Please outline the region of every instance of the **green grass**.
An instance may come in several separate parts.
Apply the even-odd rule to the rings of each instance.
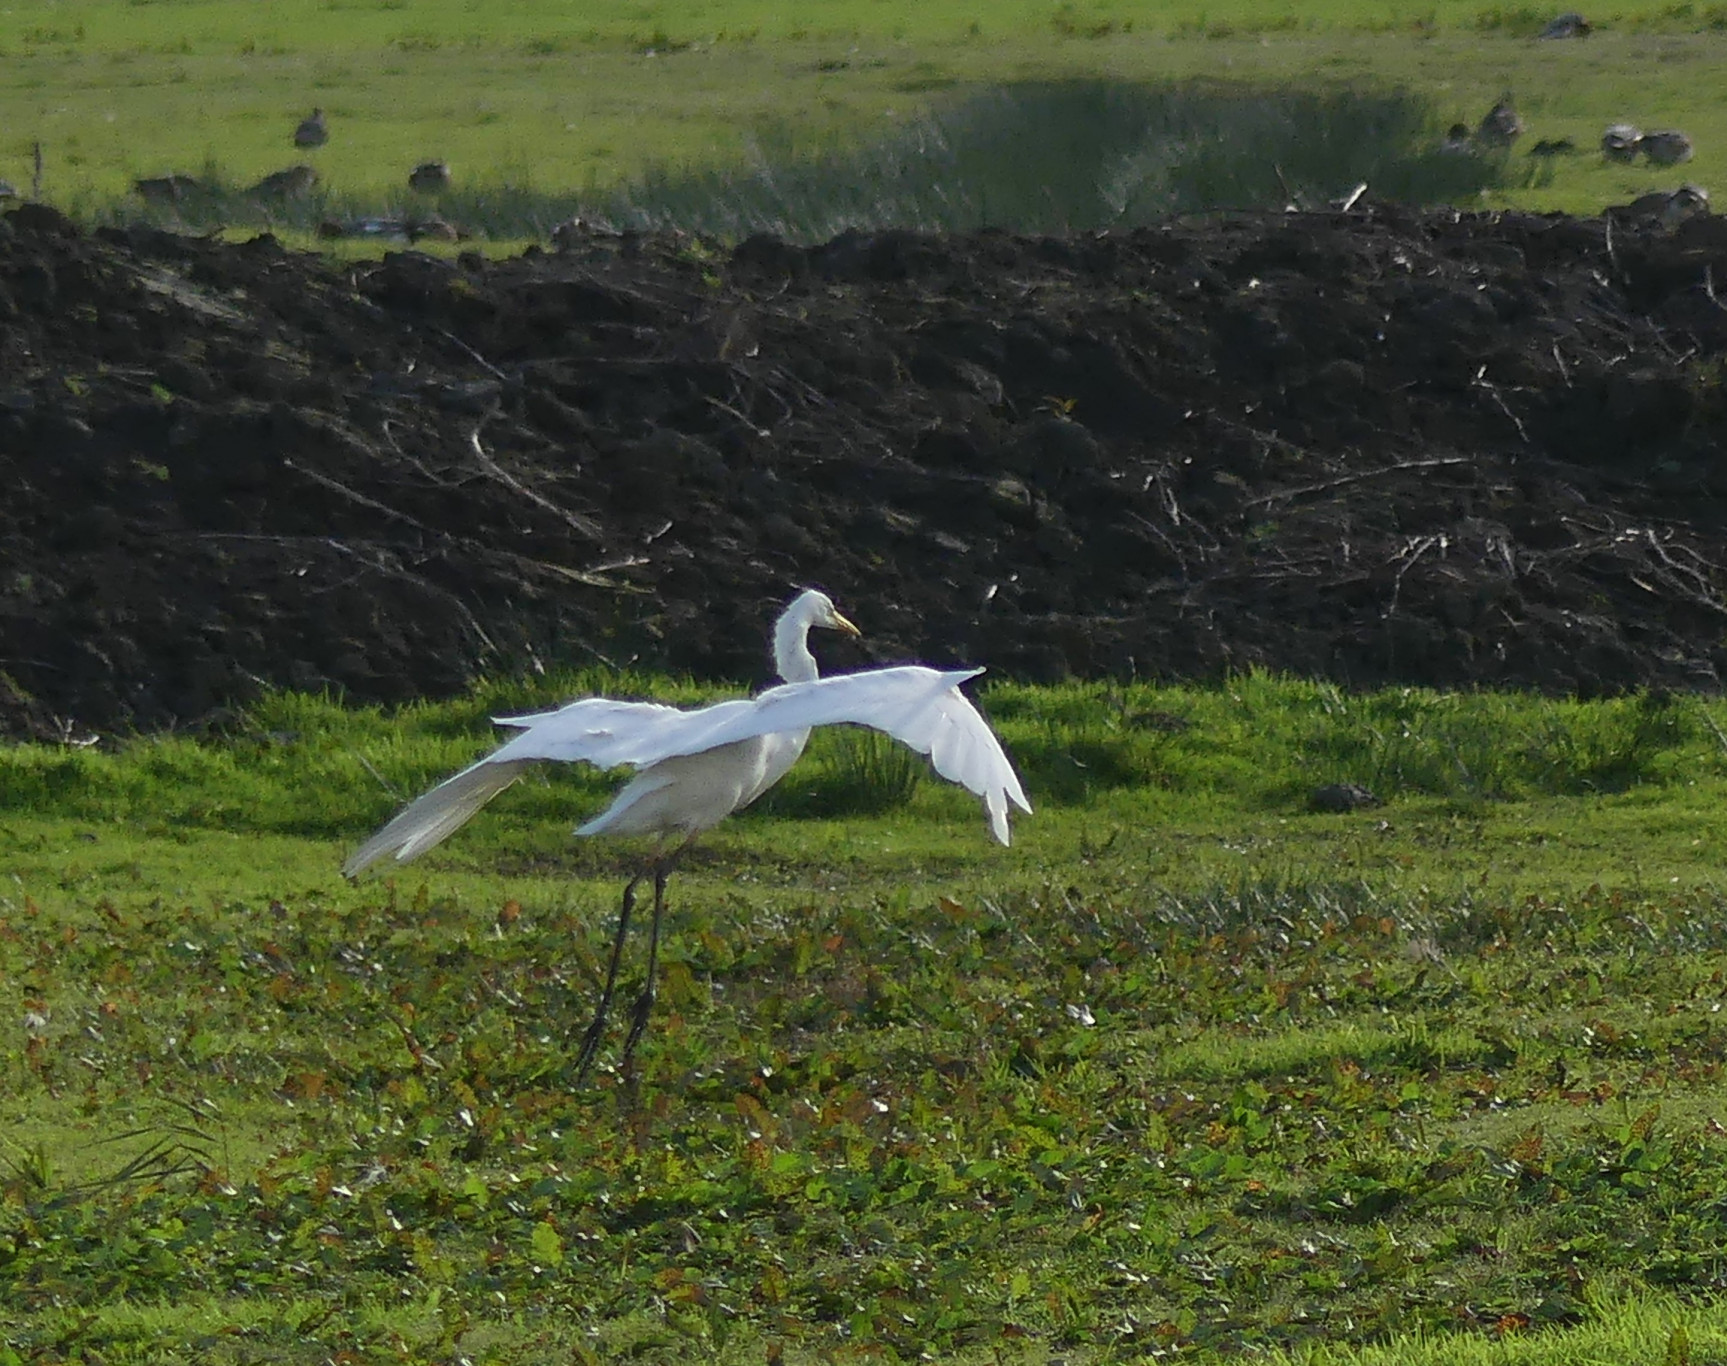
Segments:
[[[1249,3],[1147,9],[1122,3],[993,5],[825,4],[817,16],[753,3],[643,5],[559,16],[540,4],[338,3],[151,3],[67,0],[47,11],[21,4],[0,17],[0,176],[28,187],[32,143],[44,144],[46,195],[91,217],[128,203],[134,178],[217,165],[236,186],[300,159],[317,167],[336,203],[384,209],[419,159],[448,157],[458,176],[449,211],[509,241],[542,233],[539,208],[618,208],[618,194],[650,216],[714,192],[749,203],[764,147],[782,172],[864,147],[863,164],[1017,85],[1084,80],[1160,99],[1196,80],[1225,83],[1241,106],[1343,92],[1370,99],[1407,91],[1431,111],[1432,134],[1454,119],[1473,123],[1504,88],[1516,91],[1534,137],[1572,136],[1586,152],[1544,171],[1520,155],[1478,201],[1473,186],[1454,187],[1454,200],[1592,211],[1676,178],[1671,172],[1607,165],[1591,151],[1607,121],[1686,127],[1700,152],[1685,174],[1708,185],[1727,154],[1722,8],[1647,4],[1621,9],[1584,42],[1535,42],[1536,10],[1436,4],[1412,10],[1341,2],[1301,11]],[[288,140],[295,121],[315,103],[328,109],[334,132],[329,146],[303,155]]]
[[[223,736],[0,750],[0,1360],[407,1361],[789,1360],[1109,1361],[1287,1351],[1290,1362],[1718,1361],[1727,1138],[1723,1137],[1727,707],[1688,696],[1577,702],[1401,690],[1365,695],[1255,674],[1222,687],[996,686],[983,693],[1039,808],[1001,851],[964,794],[909,777],[876,747],[830,736],[770,801],[711,835],[673,881],[659,1008],[633,1081],[609,1068],[573,1092],[569,1064],[593,1001],[628,848],[569,839],[610,785],[570,771],[518,786],[424,863],[350,887],[335,873],[342,854],[395,805],[490,743],[484,716],[595,688],[695,701],[712,689],[594,672],[386,714],[293,695],[269,698]],[[1307,812],[1307,791],[1329,781],[1368,782],[1386,804],[1340,817]]]
[[[1078,80],[1005,86],[903,121],[890,134],[861,146],[836,138],[818,147],[807,134],[771,129],[751,144],[747,165],[700,171],[657,168],[623,188],[583,193],[494,186],[449,190],[430,203],[403,191],[377,199],[320,189],[291,201],[260,201],[212,165],[199,173],[199,186],[171,207],[106,210],[98,217],[204,228],[245,226],[312,235],[323,221],[355,220],[381,211],[405,222],[432,209],[492,240],[544,237],[573,215],[619,228],[699,230],[735,241],[760,230],[803,241],[826,241],[847,228],[910,226],[933,231],[969,231],[993,227],[1055,233],[1146,226],[1178,213],[1302,203],[1316,208],[1341,198],[1366,180],[1388,196],[1421,203],[1466,200],[1530,170],[1503,156],[1460,157],[1439,151],[1436,118],[1429,103],[1404,93],[1243,89],[1204,81],[1160,89]]]
[[[1727,776],[1727,709],[1695,696],[1652,692],[1584,702],[1511,693],[1451,694],[1407,687],[1355,695],[1332,685],[1251,672],[1221,688],[1080,682],[1048,688],[998,683],[985,689],[986,707],[1043,807],[1085,807],[1093,825],[1100,810],[1159,822],[1175,811],[1307,821],[1305,799],[1315,787],[1340,782],[1364,783],[1381,797],[1484,820],[1505,799],[1617,794],[1628,811],[1654,790],[1668,803]],[[150,834],[195,829],[335,837],[383,818],[393,806],[491,747],[490,716],[544,709],[572,696],[598,692],[691,704],[727,695],[722,688],[595,669],[482,684],[462,699],[389,711],[296,694],[270,694],[212,741],[164,734],[101,746],[17,746],[0,759],[0,811],[136,822]],[[814,811],[846,814],[848,799],[881,810],[874,791],[848,794],[867,765],[847,731],[818,733],[809,760],[744,820]],[[543,823],[574,802],[601,803],[612,783],[584,767],[559,767],[501,799],[526,820]],[[972,800],[942,783],[917,787],[913,811],[952,814]]]
[[[1687,1303],[1675,1297],[1661,1295],[1629,1300],[1606,1298],[1591,1303],[1592,1321],[1580,1328],[1531,1332],[1515,1324],[1509,1333],[1463,1341],[1450,1335],[1398,1341],[1395,1345],[1362,1351],[1322,1349],[1290,1356],[1278,1352],[1267,1359],[1280,1364],[1298,1362],[1305,1366],[1624,1366],[1627,1362],[1655,1366],[1696,1366],[1721,1360],[1727,1353],[1727,1307]]]

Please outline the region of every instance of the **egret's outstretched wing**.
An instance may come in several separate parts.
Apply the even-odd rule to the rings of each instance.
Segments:
[[[686,754],[759,735],[831,724],[856,724],[883,731],[920,753],[929,755],[938,774],[982,796],[995,838],[1009,844],[1008,802],[1028,813],[1032,811],[1019,780],[993,732],[968,699],[958,691],[958,685],[984,671],[975,669],[944,672],[920,666],[901,666],[826,677],[814,681],[780,685],[759,695],[751,704],[731,710],[704,729],[696,749],[666,748],[661,757]]]
[[[592,698],[575,701],[553,711],[519,716],[494,718],[495,723],[523,731],[490,756],[492,760],[540,759],[567,762],[587,762],[604,769],[628,766],[643,768],[669,756],[700,752],[721,743],[706,738],[755,706],[754,699],[737,699],[687,711],[662,704]]]
[[[537,761],[588,762],[605,769],[626,765],[644,767],[665,755],[667,745],[694,744],[697,750],[710,747],[699,743],[702,732],[724,722],[731,711],[752,707],[750,700],[729,701],[689,712],[659,704],[594,698],[578,700],[552,712],[496,719],[497,723],[522,728],[522,733],[414,801],[368,840],[343,866],[344,875],[353,876],[388,854],[405,863],[439,844]]]
[[[957,687],[984,670],[940,671],[921,666],[900,666],[779,685],[751,699],[728,701],[689,712],[654,704],[585,699],[549,713],[498,719],[499,723],[526,728],[491,757],[497,761],[535,758],[586,761],[604,767],[627,765],[644,768],[669,758],[689,756],[761,735],[804,730],[827,724],[857,724],[882,731],[931,758],[937,773],[983,797],[995,838],[1008,844],[1008,802],[1029,813],[1031,808],[1016,774],[991,729]]]
[[[386,855],[393,854],[398,862],[407,862],[438,844],[471,818],[486,802],[512,784],[534,762],[530,759],[499,763],[495,752],[425,793],[384,826],[345,862],[342,873],[351,878]]]
[[[596,698],[578,700],[551,712],[495,719],[522,732],[481,760],[417,799],[368,840],[343,866],[350,877],[388,854],[403,863],[436,846],[536,761],[588,762],[602,768],[647,768],[666,759],[694,755],[754,737],[830,724],[857,724],[882,731],[931,758],[936,772],[982,796],[995,838],[1009,844],[1008,802],[1029,813],[1031,808],[1016,774],[991,729],[957,686],[983,670],[942,671],[906,665],[781,685],[754,698],[728,701],[688,711],[659,704]]]

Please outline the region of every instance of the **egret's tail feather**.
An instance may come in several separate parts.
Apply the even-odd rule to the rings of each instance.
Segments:
[[[526,760],[511,762],[482,762],[462,771],[417,799],[375,834],[346,861],[342,873],[350,878],[392,852],[397,862],[408,862],[441,842],[473,816],[487,802],[514,782],[535,761]]]

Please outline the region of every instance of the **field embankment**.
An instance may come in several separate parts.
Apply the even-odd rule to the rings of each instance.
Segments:
[[[1727,232],[1710,216],[1679,225],[1362,207],[1351,213],[1226,215],[1106,238],[847,236],[820,247],[591,234],[502,263],[413,254],[339,266],[262,240],[238,246],[141,230],[83,233],[50,210],[29,207],[0,220],[0,304],[7,316],[0,397],[0,614],[3,723],[13,734],[190,723],[271,683],[384,700],[458,691],[477,675],[533,662],[611,660],[734,678],[757,673],[762,615],[793,583],[822,582],[866,622],[876,658],[970,659],[1017,677],[1214,675],[1259,664],[1359,685],[1395,681],[1592,691],[1720,685],[1723,626],[1727,316],[1713,288],[1727,266]]]

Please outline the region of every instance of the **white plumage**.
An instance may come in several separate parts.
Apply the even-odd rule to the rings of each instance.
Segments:
[[[819,679],[803,641],[811,626],[850,627],[824,595],[810,590],[795,600],[781,619],[799,627],[792,637],[813,676],[773,687],[756,696],[687,711],[659,704],[596,698],[578,700],[556,710],[495,720],[522,733],[417,800],[379,831],[348,860],[343,871],[350,877],[389,854],[406,863],[442,841],[537,761],[586,762],[604,769],[631,767],[638,771],[605,812],[577,828],[580,835],[615,834],[696,835],[755,800],[778,781],[801,755],[812,727],[849,723],[881,730],[930,758],[938,774],[982,796],[994,837],[1009,844],[1008,804],[1031,811],[1022,786],[991,729],[957,687],[983,670],[942,671],[905,665]],[[783,674],[802,672],[797,651],[782,651],[777,662]]]
[[[577,828],[578,835],[645,834],[679,842],[650,865],[657,882],[649,977],[625,1054],[645,1025],[665,879],[671,861],[690,839],[761,796],[794,765],[815,726],[848,723],[877,729],[929,757],[937,773],[981,796],[994,838],[1010,843],[1009,805],[1032,811],[1018,778],[992,730],[958,687],[983,670],[940,671],[922,666],[900,666],[822,678],[806,643],[809,629],[821,627],[859,634],[825,594],[809,589],[793,600],[774,626],[774,658],[783,683],[749,699],[728,701],[692,710],[604,698],[581,699],[549,712],[495,719],[522,733],[413,802],[352,855],[342,870],[351,877],[387,856],[409,862],[447,837],[536,762],[587,762],[603,769],[630,767],[637,771],[604,812]],[[613,981],[609,978],[584,1053],[584,1072],[603,1023]],[[627,889],[611,966],[613,975],[633,900],[634,880]]]

